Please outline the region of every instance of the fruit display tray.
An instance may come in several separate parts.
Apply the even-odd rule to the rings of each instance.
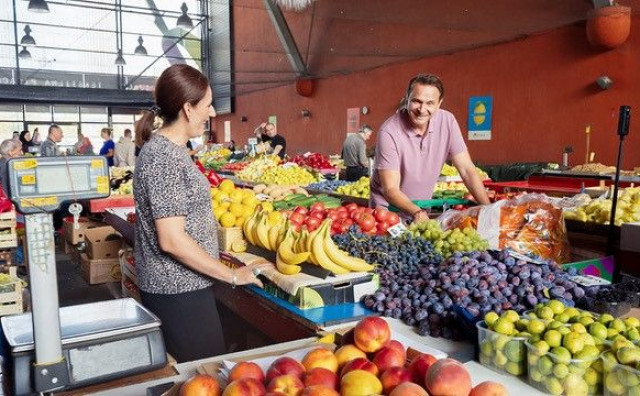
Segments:
[[[616,363],[612,365],[609,363],[605,362],[603,357],[604,373],[603,379],[604,385],[604,396],[631,395],[639,394],[640,380],[640,371],[628,366]]]
[[[481,321],[476,324],[478,331],[479,359],[481,364],[489,368],[502,374],[516,376],[526,376],[527,372],[527,349],[525,343],[528,337],[516,337],[504,335],[493,331],[487,328],[485,321]]]

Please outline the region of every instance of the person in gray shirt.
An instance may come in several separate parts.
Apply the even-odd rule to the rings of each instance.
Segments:
[[[48,132],[48,136],[46,140],[41,144],[40,151],[40,156],[55,156],[60,155],[60,151],[57,144],[62,140],[63,134],[62,130],[57,124],[52,124],[49,128]]]
[[[373,130],[369,125],[363,124],[357,133],[353,133],[348,135],[343,144],[342,155],[346,169],[346,175],[345,180],[350,181],[356,181],[364,176],[368,176],[368,159],[366,155],[366,141],[371,137]]]

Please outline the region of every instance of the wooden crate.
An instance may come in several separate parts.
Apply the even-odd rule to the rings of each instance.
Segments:
[[[0,230],[0,249],[4,249],[13,248],[17,247],[18,243],[17,234],[15,228],[11,228],[6,230]],[[9,230],[9,232],[6,231]]]
[[[0,229],[11,228],[15,228],[17,225],[16,213],[15,210],[13,210],[8,212],[0,213]]]
[[[231,251],[231,246],[235,241],[244,239],[244,235],[241,227],[232,227],[228,228],[222,227],[218,227],[218,233],[219,249],[223,251]]]
[[[16,277],[16,266],[9,267],[9,274],[13,279],[13,281],[5,284],[0,285],[0,316],[23,313],[22,286],[22,281]]]

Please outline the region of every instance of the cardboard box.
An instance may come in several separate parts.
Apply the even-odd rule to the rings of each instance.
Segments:
[[[103,227],[91,228],[85,231],[85,235],[86,251],[89,258],[93,260],[96,259],[119,259],[119,250],[121,249],[123,242],[122,237],[112,226],[107,226]]]
[[[84,252],[81,256],[81,268],[83,276],[89,284],[98,284],[110,282],[121,282],[121,275],[120,262],[118,258],[110,259],[90,259]]]
[[[66,241],[73,245],[84,242],[85,238],[85,232],[87,229],[99,227],[104,226],[104,224],[90,220],[85,217],[80,217],[78,223],[79,228],[77,229],[74,228],[73,219],[72,217],[66,217],[64,220],[64,229],[65,237]]]
[[[302,309],[307,309],[346,303],[353,303],[357,302],[365,295],[374,293],[379,287],[379,279],[377,274],[366,273],[360,277],[340,282],[334,283],[329,282],[311,286],[300,287],[296,295],[292,296],[264,277],[260,277],[264,284],[264,290],[269,293],[287,301]]]

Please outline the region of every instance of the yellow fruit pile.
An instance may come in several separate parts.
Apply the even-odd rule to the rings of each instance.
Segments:
[[[285,168],[285,166],[272,167],[265,169],[263,173],[255,180],[261,183],[289,186],[304,186],[318,181],[314,175],[305,169],[293,164],[288,164]]]
[[[565,219],[604,224],[609,224],[610,217],[612,206],[612,199],[594,199],[584,205],[572,210],[565,210],[564,215]],[[640,187],[633,188],[629,187],[621,191],[618,200],[615,218],[615,225],[621,225],[622,223],[635,222],[640,220]]]
[[[337,188],[336,191],[337,194],[366,198],[370,198],[370,177],[363,176],[356,182],[344,185]]]
[[[214,216],[218,221],[222,227],[241,227],[244,223],[245,219],[249,218],[254,212],[259,203],[252,189],[246,189],[236,188],[231,180],[225,180],[216,188],[211,188],[212,207]]]
[[[274,158],[273,156],[260,156],[253,161],[242,170],[236,173],[236,175],[239,179],[247,181],[257,181],[263,174],[267,169],[272,168],[277,166],[279,162],[279,157]]]

